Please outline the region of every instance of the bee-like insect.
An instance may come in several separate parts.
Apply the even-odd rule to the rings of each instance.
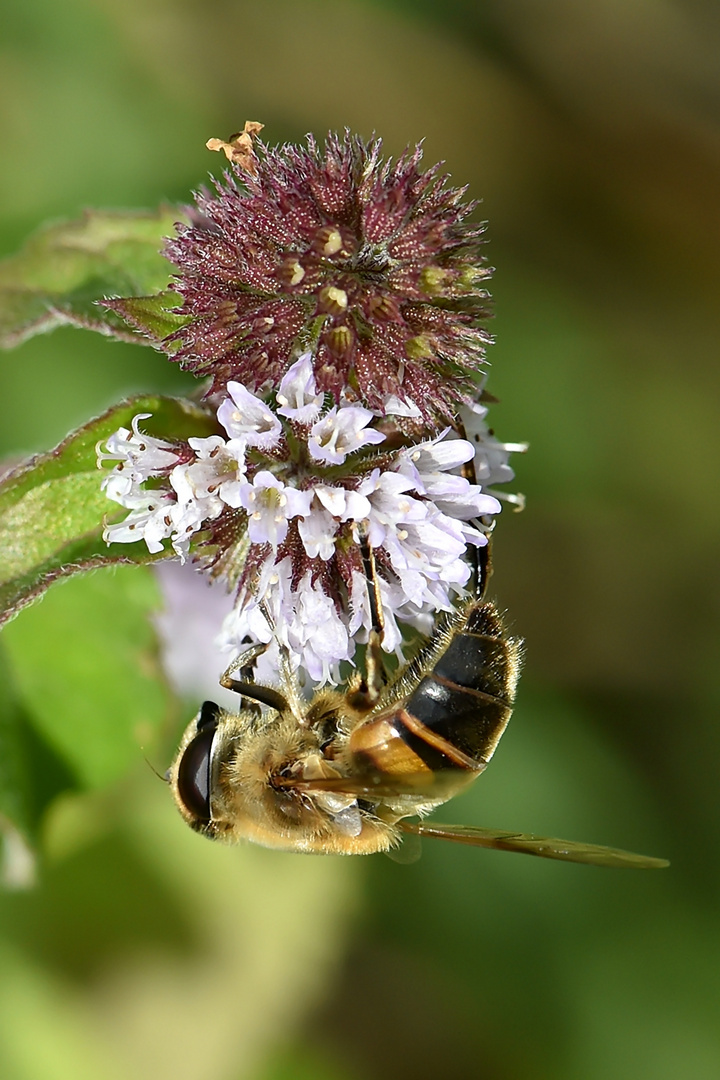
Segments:
[[[459,604],[413,661],[387,683],[381,650],[382,620],[379,587],[372,550],[362,538],[361,549],[368,582],[373,626],[366,651],[365,674],[356,674],[344,692],[320,689],[310,701],[304,700],[287,656],[281,649],[280,690],[233,677],[234,673],[251,676],[252,666],[266,646],[251,646],[232,663],[219,682],[240,694],[241,710],[234,714],[207,700],[186,730],[168,777],[180,812],[193,829],[213,839],[253,841],[265,846],[293,852],[360,854],[388,851],[398,846],[406,833],[441,838],[469,844],[597,865],[649,868],[667,865],[666,861],[603,847],[482,828],[424,823],[423,817],[469,784],[485,769],[510,718],[520,666],[522,642],[507,633],[496,607],[484,598],[488,549],[478,566],[476,595]]]

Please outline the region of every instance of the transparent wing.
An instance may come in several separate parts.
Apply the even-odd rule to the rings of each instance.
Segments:
[[[423,798],[447,800],[474,779],[483,768],[476,770],[447,770],[416,772],[391,776],[381,772],[369,772],[361,776],[309,778],[275,777],[272,782],[275,787],[289,789],[310,794],[328,792],[350,795],[372,801],[401,798],[405,796],[416,799]]]
[[[664,859],[650,857],[612,848],[527,834],[462,825],[458,826],[402,821],[397,824],[403,831],[423,837],[439,838],[465,844],[499,850],[519,852],[547,858],[610,867],[647,869],[668,867],[669,862]]]

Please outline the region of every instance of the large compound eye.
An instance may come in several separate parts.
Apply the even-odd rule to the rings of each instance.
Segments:
[[[200,821],[206,822],[211,820],[210,801],[210,766],[212,745],[217,726],[217,717],[213,723],[207,720],[185,750],[179,764],[177,778],[178,795],[187,810]]]

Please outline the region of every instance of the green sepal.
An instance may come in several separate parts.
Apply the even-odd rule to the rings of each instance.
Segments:
[[[182,302],[182,297],[171,289],[167,289],[151,296],[121,298],[101,301],[101,306],[121,317],[128,325],[148,338],[154,344],[158,344],[190,321],[188,317],[179,315],[174,311]],[[166,351],[174,351],[166,346]]]

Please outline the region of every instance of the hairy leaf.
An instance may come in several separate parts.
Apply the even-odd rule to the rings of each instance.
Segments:
[[[0,261],[0,346],[10,348],[37,334],[68,324],[90,329],[118,339],[146,343],[144,336],[130,329],[127,322],[110,308],[97,303],[107,297],[144,297],[148,303],[156,292],[164,295],[162,325],[153,327],[167,334],[182,324],[182,319],[172,314],[173,294],[167,289],[172,267],[161,254],[164,237],[173,232],[174,223],[183,215],[175,208],[164,207],[155,212],[126,212],[86,211],[80,220],[48,224],[33,235],[19,253]]]
[[[128,512],[109,500],[101,489],[102,475],[97,466],[96,445],[122,426],[129,427],[135,414],[151,413],[143,428],[157,437],[172,439],[209,435],[216,430],[209,414],[186,400],[146,395],[120,403],[68,436],[53,451],[35,457],[5,475],[0,485],[0,624],[8,620],[58,578],[112,563],[148,563],[168,556],[172,551],[151,555],[143,542],[109,546],[101,539],[104,521],[122,518]]]

